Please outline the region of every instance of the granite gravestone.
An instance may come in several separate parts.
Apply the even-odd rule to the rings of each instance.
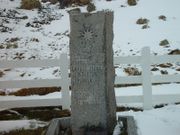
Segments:
[[[70,38],[70,59],[71,81],[72,92],[71,107],[72,114],[71,119],[71,123],[73,135],[111,135],[116,124],[116,106],[114,88],[114,80],[113,53],[112,49],[113,33],[113,12],[107,11],[103,11],[95,13],[91,14],[87,13],[82,13],[74,12],[70,13],[70,25],[71,29]]]

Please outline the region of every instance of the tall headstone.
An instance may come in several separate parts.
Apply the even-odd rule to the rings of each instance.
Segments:
[[[95,13],[91,14],[87,13],[82,13],[74,12],[70,13],[70,25],[71,29],[70,38],[70,60],[71,80],[72,94],[71,107],[72,115],[71,119],[72,129],[73,135],[108,135],[112,134],[114,127],[116,123],[116,106],[114,88],[114,80],[113,53],[112,49],[113,33],[113,12],[107,11],[108,12],[104,11]]]

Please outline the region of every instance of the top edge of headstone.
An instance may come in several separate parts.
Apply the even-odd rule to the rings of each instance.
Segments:
[[[113,14],[113,11],[109,10],[104,10],[91,13],[87,12],[81,12],[79,8],[76,8],[71,10],[70,9],[69,14],[72,16],[76,15],[74,16],[79,15],[81,14],[82,16],[82,14],[85,15],[89,16],[95,14],[103,14],[101,13],[106,14]]]

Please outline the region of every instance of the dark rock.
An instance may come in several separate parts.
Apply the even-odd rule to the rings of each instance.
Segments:
[[[159,45],[161,46],[165,46],[169,45],[169,41],[167,39],[163,39],[165,40],[160,41]]]
[[[168,74],[168,71],[166,70],[161,70],[161,72],[160,70],[161,74],[166,75]]]
[[[87,11],[90,12],[97,10],[96,9],[95,5],[93,3],[89,3],[87,7]]]
[[[25,27],[30,27],[31,25],[29,21],[28,23],[26,23]]]
[[[146,24],[147,25],[144,25],[143,24],[142,29],[146,29],[151,27],[149,26]]]
[[[8,42],[15,42],[21,40],[17,37],[13,38],[10,39],[6,41]]]
[[[125,5],[121,5],[120,7],[127,7]]]
[[[23,19],[28,19],[28,16],[22,16],[24,17],[20,17]]]
[[[158,71],[159,69],[155,67],[150,70],[152,71]]]
[[[11,32],[13,30],[11,28],[4,26],[0,26],[0,32]]]

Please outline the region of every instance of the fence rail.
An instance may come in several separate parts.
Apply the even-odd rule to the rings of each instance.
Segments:
[[[49,87],[54,86],[61,87],[61,96],[57,94],[57,97],[45,99],[47,98],[41,96],[26,98],[28,97],[19,97],[11,99],[9,98],[4,97],[0,97],[0,108],[5,108],[24,107],[29,107],[48,106],[57,106],[62,105],[64,109],[70,108],[70,96],[69,91],[70,79],[68,76],[69,62],[67,54],[62,54],[60,58],[61,59],[43,60],[31,60],[11,61],[1,61],[0,68],[7,68],[34,67],[51,67],[60,66],[61,72],[61,78],[57,79],[47,79],[27,80],[14,80],[0,81],[0,89],[11,88],[24,88],[43,87]]]
[[[46,60],[23,60],[17,61],[19,60],[7,61],[5,60],[1,61],[0,69],[1,68],[8,68],[6,67],[10,68],[14,68],[29,67],[50,67],[61,66],[60,60],[58,59],[50,59]]]
[[[158,103],[165,102],[169,103],[170,102],[179,102],[180,100],[180,94],[172,95],[152,95],[152,83],[159,83],[176,82],[180,82],[180,74],[172,75],[151,75],[151,64],[155,64],[166,63],[170,62],[171,63],[175,63],[180,61],[180,55],[169,55],[155,56],[151,56],[149,47],[145,47],[142,49],[141,56],[133,56],[121,57],[117,57],[114,59],[114,63],[117,65],[118,64],[140,64],[142,68],[142,75],[138,76],[118,77],[115,78],[115,84],[142,84],[143,88],[143,92],[142,96],[120,96],[116,97],[117,101],[118,104],[118,102],[123,103],[129,103],[138,102],[143,103],[143,108],[146,109],[152,109],[153,103]]]
[[[14,108],[18,107],[16,108],[23,107],[32,107],[49,106],[55,106],[64,105],[64,102],[61,95],[57,95],[56,97],[48,98],[47,98],[43,96],[34,96],[29,98],[25,97],[16,97],[12,98],[5,97],[1,97],[0,101],[0,105],[1,109],[4,108]],[[8,100],[6,99],[8,98]]]
[[[65,108],[70,108],[70,94],[69,90],[70,82],[70,78],[68,77],[69,71],[69,60],[67,54],[62,54],[60,59],[45,60],[37,60],[7,61],[1,61],[0,68],[9,68],[32,67],[47,67],[60,66],[61,72],[61,78],[57,79],[49,79],[27,80],[14,80],[0,81],[0,89],[11,88],[21,88],[44,87],[49,87],[54,86],[61,87],[61,95],[57,95],[57,97],[47,99],[43,97],[34,97],[29,99],[26,97],[18,97],[11,99],[4,97],[0,97],[0,108],[26,107],[47,106],[56,106],[61,105]],[[125,64],[140,64],[142,67],[142,75],[138,76],[128,76],[126,77],[116,76],[115,80],[115,84],[142,84],[143,88],[143,95],[139,96],[117,96],[116,99],[117,103],[143,103],[143,109],[151,109],[153,103],[167,102],[180,102],[180,95],[152,95],[152,83],[180,82],[180,74],[172,75],[151,75],[151,64],[155,64],[171,62],[170,63],[180,62],[180,55],[173,55],[151,56],[150,53],[150,47],[146,47],[142,49],[142,55],[140,56],[114,57],[114,65]]]

